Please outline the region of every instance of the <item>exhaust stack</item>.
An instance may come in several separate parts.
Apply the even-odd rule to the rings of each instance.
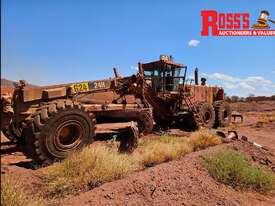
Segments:
[[[198,68],[196,68],[195,71],[195,85],[198,85]]]

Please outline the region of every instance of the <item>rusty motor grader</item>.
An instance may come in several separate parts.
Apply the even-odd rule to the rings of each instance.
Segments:
[[[26,88],[24,80],[15,85],[15,89],[12,96],[6,96],[2,95],[1,102],[1,131],[12,141],[20,144],[24,154],[30,157],[38,163],[42,163],[49,164],[56,160],[64,159],[70,152],[79,150],[92,143],[95,136],[96,126],[96,120],[109,119],[116,119],[117,122],[128,121],[133,121],[137,122],[138,133],[147,134],[152,130],[153,122],[150,108],[139,102],[132,102],[132,104],[127,103],[126,98],[121,101],[114,104],[105,101],[103,93],[114,91],[114,88],[119,89],[123,89],[116,85],[117,78],[110,79],[49,86],[42,87]],[[128,77],[118,79],[128,82]],[[136,129],[133,133],[137,133]],[[124,142],[123,144],[129,144]]]
[[[181,64],[172,61],[172,57],[161,55],[160,60],[148,63],[139,63],[138,66],[139,70],[138,74],[131,77],[131,81],[125,82],[125,79],[118,80],[118,84],[125,85],[115,90],[122,96],[129,94],[134,94],[142,99],[153,107],[153,115],[155,123],[163,129],[167,129],[173,121],[179,126],[188,129],[195,129],[201,127],[211,128],[214,127],[223,127],[228,125],[231,121],[232,112],[229,104],[224,101],[224,92],[223,88],[210,86],[206,85],[206,79],[201,77],[201,83],[199,86],[198,77],[198,69],[195,70],[195,84],[187,83],[186,77],[187,67]]]
[[[137,121],[139,133],[147,134],[152,131],[154,117],[155,123],[163,129],[167,129],[173,121],[183,128],[191,128],[227,126],[231,121],[231,109],[229,104],[224,101],[224,90],[219,87],[206,86],[206,79],[202,78],[202,84],[198,85],[198,70],[195,71],[195,84],[188,84],[186,80],[187,67],[173,61],[166,56],[161,56],[160,60],[143,64],[139,62],[139,72],[129,77],[119,77],[117,70],[114,67],[115,78],[104,80],[83,82],[42,87],[25,88],[25,82],[21,81],[16,86],[12,97],[5,97],[1,99],[2,113],[1,118],[1,129],[7,138],[24,145],[23,152],[39,163],[49,163],[57,159],[64,159],[70,152],[78,150],[91,143],[95,137],[96,121],[115,119],[115,121]],[[112,103],[107,102],[99,95],[107,91],[113,91],[120,96],[112,99]],[[135,96],[136,102],[126,100],[128,96]],[[151,113],[151,106],[153,110],[153,119]]]

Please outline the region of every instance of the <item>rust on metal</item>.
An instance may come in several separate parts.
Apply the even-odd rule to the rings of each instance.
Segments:
[[[113,70],[116,78],[119,78],[119,75],[117,70],[114,66]]]
[[[222,88],[218,87],[212,87],[205,84],[206,79],[199,86],[198,79],[198,69],[195,70],[195,85],[187,85],[186,78],[187,66],[172,61],[168,56],[160,60],[144,64],[140,62],[138,64],[139,73],[126,77],[120,77],[116,68],[113,67],[115,78],[93,81],[80,82],[30,88],[25,88],[26,84],[23,80],[17,83],[12,98],[12,105],[11,110],[14,112],[9,116],[9,121],[2,125],[5,129],[12,125],[12,131],[18,139],[27,137],[28,135],[23,134],[27,129],[33,131],[40,129],[48,123],[47,120],[55,116],[54,113],[68,111],[73,108],[77,110],[84,115],[83,118],[92,117],[92,123],[95,124],[96,120],[105,119],[103,120],[113,119],[113,121],[134,121],[138,126],[129,128],[133,136],[131,148],[139,135],[151,133],[153,126],[153,112],[156,124],[168,127],[173,122],[179,121],[184,116],[192,117],[199,129],[205,124],[204,119],[214,124],[213,118],[217,113],[221,114],[217,120],[224,121],[225,117],[231,114],[231,110],[220,103],[224,101],[224,92]],[[55,143],[60,149],[71,142],[60,143],[61,139],[55,139]],[[67,137],[67,127],[58,132],[59,136]],[[1,101],[2,105],[9,100],[4,98]],[[32,147],[37,148],[33,141],[31,141]],[[208,116],[213,119],[201,118]],[[79,127],[71,130],[78,131]],[[90,136],[95,135],[94,130]],[[227,112],[221,111],[227,108]]]
[[[232,112],[233,122],[234,124],[238,124],[243,123],[243,115],[241,113],[234,111]],[[239,121],[235,120],[238,119],[239,119]]]
[[[62,97],[66,96],[66,87],[58,87],[60,88],[48,89],[43,90],[42,94],[42,98],[44,99],[55,98]]]

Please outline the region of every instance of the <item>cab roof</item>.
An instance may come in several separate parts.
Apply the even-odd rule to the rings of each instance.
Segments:
[[[169,65],[175,68],[182,68],[183,66],[183,64],[177,63],[172,61],[166,60],[159,60],[157,61],[151,62],[142,64],[143,69],[148,70],[154,70],[156,68],[160,68],[158,69],[164,68],[165,65]]]

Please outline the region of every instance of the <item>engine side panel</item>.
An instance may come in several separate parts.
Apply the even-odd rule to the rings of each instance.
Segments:
[[[223,98],[223,89],[219,87],[216,87],[204,85],[192,85],[191,88],[191,95],[193,98],[194,102],[207,102],[213,104],[214,102],[215,101],[224,99]]]

